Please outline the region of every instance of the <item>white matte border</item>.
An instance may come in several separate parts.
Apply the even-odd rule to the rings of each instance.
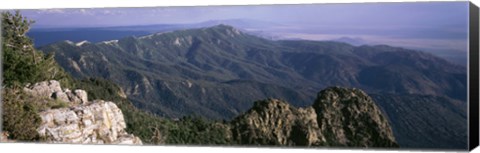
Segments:
[[[7,153],[21,153],[25,152],[30,153],[38,153],[42,152],[55,153],[88,153],[92,152],[111,153],[147,153],[151,152],[160,153],[181,153],[185,152],[194,153],[264,153],[268,152],[281,153],[317,153],[321,152],[344,153],[373,153],[384,152],[399,153],[403,152],[408,153],[427,153],[433,151],[411,151],[405,150],[399,151],[395,150],[391,151],[379,150],[361,150],[317,149],[303,149],[281,148],[271,148],[219,147],[177,146],[142,146],[98,145],[79,145],[57,144],[47,144],[17,143],[0,143],[0,152]],[[428,1],[432,2],[451,1],[453,0],[361,0],[0,0],[0,9],[35,9],[58,8],[90,8],[113,7],[141,7],[164,6],[196,6],[219,5],[247,5],[270,4],[299,4],[322,3],[354,3],[377,2],[423,2]],[[480,0],[471,0],[475,5],[480,6]],[[480,152],[478,148],[472,152]]]
[[[26,144],[16,143],[0,143],[0,152],[12,153],[14,152],[24,153],[22,152],[31,153],[47,152],[50,153],[98,153],[96,152],[105,153],[176,153],[181,153],[185,152],[192,153],[265,153],[269,152],[278,153],[383,153],[381,152],[390,153],[436,153],[449,152],[447,151],[425,151],[393,150],[374,150],[370,149],[366,150],[352,149],[354,150],[342,149],[308,148],[293,148],[275,147],[271,148],[265,147],[216,147],[206,146],[202,147],[196,146],[139,146],[117,145],[89,145],[67,144],[34,144],[30,143]]]
[[[322,3],[350,3],[379,2],[422,2],[429,1],[433,2],[450,1],[467,1],[465,0],[227,0],[177,0],[173,1],[161,0],[0,0],[0,9],[36,9],[43,8],[41,9],[52,8],[78,8],[111,7],[124,7],[169,6],[195,6],[218,5],[247,5],[270,4],[299,4]],[[473,1],[477,1],[476,4],[479,4],[478,0],[471,0]]]

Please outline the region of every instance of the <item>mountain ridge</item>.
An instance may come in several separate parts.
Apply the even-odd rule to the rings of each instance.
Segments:
[[[456,100],[464,101],[466,97],[466,74],[465,67],[456,65],[430,54],[402,48],[383,45],[371,46],[353,46],[345,43],[296,40],[285,40],[273,41],[242,33],[237,34],[228,26],[216,26],[209,28],[183,30],[160,34],[142,38],[130,37],[119,39],[114,45],[102,43],[76,46],[66,43],[54,44],[39,48],[46,53],[55,52],[55,59],[75,77],[98,77],[108,79],[120,85],[137,107],[165,117],[180,118],[181,116],[197,114],[212,119],[228,119],[248,109],[255,100],[273,97],[290,101],[292,105],[297,107],[310,105],[318,91],[330,86],[339,86],[360,88],[371,94],[406,94],[416,98],[420,94],[438,97],[446,97]],[[455,135],[445,134],[450,136],[441,139],[442,144],[452,141],[459,141],[466,135],[462,134]],[[425,129],[438,125],[451,130],[456,125],[435,123],[421,127]],[[448,110],[439,118],[449,118],[448,115],[458,114],[459,112]],[[427,116],[423,116],[414,120],[425,123],[433,119]],[[424,146],[434,147],[439,143],[429,141]],[[394,130],[407,123],[393,124]],[[411,111],[417,109],[393,103]],[[404,131],[399,134],[420,132],[416,129],[412,131]],[[443,110],[439,108],[436,110],[427,110],[433,113]],[[411,139],[423,139],[411,135]],[[447,100],[441,103],[451,103]],[[466,118],[459,118],[466,122]],[[459,143],[454,146],[460,147]]]
[[[8,131],[5,136],[20,140],[77,143],[87,143],[140,144],[144,143],[159,144],[167,143],[174,144],[238,144],[231,141],[233,133],[228,133],[231,128],[242,135],[246,133],[247,143],[256,133],[235,130],[242,127],[242,119],[263,120],[264,116],[250,117],[248,113],[235,119],[241,125],[227,124],[226,121],[209,123],[203,120],[187,117],[177,120],[166,119],[136,108],[128,98],[137,96],[151,100],[148,94],[162,87],[163,91],[173,95],[163,94],[162,96],[176,110],[183,111],[188,110],[177,106],[171,99],[182,97],[182,93],[201,94],[197,92],[184,91],[185,89],[198,88],[204,95],[209,84],[216,90],[210,93],[252,94],[252,91],[242,86],[261,85],[251,87],[268,96],[291,96],[292,91],[282,92],[275,94],[268,93],[282,90],[271,90],[276,86],[262,82],[252,73],[245,73],[253,79],[243,80],[237,77],[237,81],[228,81],[223,83],[233,85],[226,89],[238,89],[233,91],[223,91],[215,81],[222,76],[211,76],[211,80],[200,80],[187,73],[188,68],[201,72],[204,68],[191,66],[176,74],[183,74],[189,79],[172,84],[175,77],[165,80],[154,80],[147,78],[156,73],[151,71],[158,63],[137,58],[127,59],[115,59],[131,52],[121,53],[126,50],[136,49],[136,53],[141,53],[147,49],[144,41],[126,42],[125,48],[109,48],[88,43],[75,43],[67,41],[59,46],[50,46],[56,51],[66,49],[66,52],[57,52],[57,58],[52,54],[45,56],[33,48],[30,40],[25,34],[33,22],[26,19],[17,11],[14,15],[9,12],[2,13],[3,20],[9,21],[2,24],[11,35],[5,36],[7,44],[13,42],[14,46],[4,46],[6,63],[5,70],[9,74],[4,81],[7,86],[2,92],[4,96],[4,117],[2,130]],[[333,87],[319,92],[312,107],[298,110],[291,132],[285,131],[275,132],[273,136],[266,135],[255,145],[268,145],[275,141],[290,145],[315,145],[365,147],[398,147],[388,122],[374,102],[366,93],[356,89]],[[289,107],[289,103],[276,100],[267,100],[267,105],[256,102],[252,112],[266,112],[266,123],[257,130],[264,131],[265,128],[277,128],[285,123],[292,123],[288,116],[289,112],[296,112],[294,107]],[[105,78],[114,76],[125,77],[120,81],[133,82],[134,88],[127,88],[126,92],[116,84],[102,78],[91,78],[80,80],[72,77],[59,66],[66,63],[72,65],[70,72],[77,72],[77,77],[81,74],[91,75],[97,73]],[[235,59],[235,66],[246,71],[257,71],[241,65],[241,59]],[[268,116],[282,116],[287,113],[287,118],[280,118],[282,122],[276,122],[273,118],[268,120]],[[197,100],[206,111],[206,106],[219,103],[203,103],[211,100]],[[102,99],[113,102],[89,101],[89,99]],[[201,46],[201,47],[225,49],[221,46]],[[285,132],[291,141],[283,141]],[[316,142],[315,138],[321,138],[320,143]],[[167,62],[163,68],[171,66]],[[30,84],[39,80],[44,82]],[[136,81],[142,82],[139,87]],[[43,81],[45,80],[61,80],[59,81]],[[230,98],[228,102],[236,102]],[[78,89],[72,91],[66,88]],[[281,64],[275,68],[282,68]],[[13,32],[12,29],[21,29]],[[260,61],[257,66],[262,66]],[[299,99],[293,95],[293,99]],[[311,124],[316,122],[321,124]],[[325,140],[320,136],[325,136]]]
[[[220,25],[215,27],[186,30],[159,34],[147,40],[140,40],[134,37],[129,37],[118,40],[114,45],[100,44],[81,47],[79,51],[100,50],[106,53],[90,53],[96,54],[102,58],[101,63],[108,64],[124,64],[128,67],[141,68],[146,71],[161,69],[167,72],[162,78],[168,78],[170,74],[185,75],[181,78],[193,80],[202,80],[218,82],[241,79],[248,80],[255,80],[268,83],[276,84],[286,79],[294,81],[304,80],[302,84],[317,84],[321,82],[336,82],[342,85],[349,85],[360,86],[365,89],[376,85],[368,80],[370,71],[392,75],[390,71],[394,68],[419,73],[410,75],[418,75],[416,82],[427,82],[421,79],[420,75],[429,69],[441,69],[447,73],[456,73],[461,74],[465,72],[461,67],[452,65],[445,61],[430,54],[416,52],[404,49],[385,46],[364,46],[356,47],[342,43],[307,41],[270,41],[249,35],[246,36],[265,41],[264,46],[253,43],[249,47],[241,43],[244,39],[232,40],[225,36],[235,30],[232,26]],[[407,87],[376,90],[378,91],[406,90],[401,92],[411,93],[410,89],[401,89],[406,88],[416,89],[416,92],[425,91],[429,94],[435,94],[439,95],[446,94],[437,87],[433,87],[433,82],[430,87]],[[116,54],[123,56],[134,55],[128,59],[138,58],[138,62],[130,61],[118,61],[106,60],[113,58],[121,59],[123,57],[107,57]],[[85,65],[85,58],[78,54],[77,59],[63,65]],[[92,68],[110,71],[108,67],[98,67],[92,66]],[[315,64],[325,65],[323,69],[315,69]],[[317,89],[336,84],[318,85]],[[341,73],[334,69],[347,69]],[[318,75],[326,73],[332,77]],[[224,40],[228,46],[221,46]],[[67,47],[72,50],[79,50],[74,47]],[[109,74],[100,75],[105,79]],[[326,80],[321,78],[329,78],[338,80]],[[285,85],[290,88],[296,84]],[[407,70],[411,67],[419,70]],[[431,64],[433,61],[442,65]],[[83,73],[77,74],[73,76],[81,76]],[[381,68],[386,66],[391,68],[387,69]],[[462,97],[454,96],[453,97],[462,99]],[[169,68],[174,66],[177,70]],[[263,48],[266,44],[269,48]],[[163,73],[158,71],[152,73]],[[85,76],[96,76],[90,74]],[[323,71],[318,74],[318,70]],[[141,72],[145,74],[150,72]]]

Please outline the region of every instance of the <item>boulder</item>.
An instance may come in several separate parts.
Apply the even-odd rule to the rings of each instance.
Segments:
[[[62,90],[59,82],[55,80],[51,80],[49,81],[45,81],[33,84],[34,85],[26,85],[28,86],[24,88],[24,91],[38,97],[51,97],[53,93],[57,92],[61,92]]]
[[[88,103],[88,96],[86,91],[78,89],[74,90],[73,92],[69,89],[62,89],[59,82],[55,80],[51,80],[49,81],[45,81],[33,84],[34,85],[27,85],[24,89],[25,92],[29,93],[34,96],[51,98],[59,100],[66,102],[71,102],[77,104],[83,104]]]
[[[88,102],[87,92],[86,91],[77,89],[77,90],[74,91],[75,96],[79,99],[82,104],[84,104]]]

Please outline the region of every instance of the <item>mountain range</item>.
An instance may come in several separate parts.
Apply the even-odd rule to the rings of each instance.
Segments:
[[[250,29],[249,33],[254,33],[259,36],[266,37],[272,37],[272,34],[263,32],[257,29],[262,29],[280,26],[285,26],[277,23],[248,19],[230,19],[226,20],[212,20],[196,23],[174,24],[164,24],[142,25],[119,26],[101,27],[35,27],[26,34],[33,39],[35,46],[42,46],[64,40],[79,41],[86,40],[92,42],[100,42],[130,36],[141,36],[161,32],[166,32],[175,30],[179,30],[197,28],[208,27],[220,24],[225,24],[232,25],[238,28],[245,29]]]
[[[442,148],[447,149],[466,148],[467,133],[466,106],[467,81],[466,68],[429,53],[384,45],[370,46],[366,45],[356,46],[345,43],[330,41],[288,40],[269,40],[246,33],[231,26],[222,24],[213,27],[172,31],[140,36],[130,36],[115,40],[92,43],[85,41],[75,43],[67,40],[39,47],[42,52],[55,54],[56,61],[68,72],[78,78],[97,77],[107,79],[119,84],[136,107],[169,118],[179,118],[186,115],[194,115],[216,120],[221,119],[230,120],[253,106],[253,101],[270,98],[282,99],[297,107],[311,106],[318,91],[331,86],[353,87],[362,89],[371,95],[377,104],[387,117],[392,126],[393,133],[401,147],[420,148]]]

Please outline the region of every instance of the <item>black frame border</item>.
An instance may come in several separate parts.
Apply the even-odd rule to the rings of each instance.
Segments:
[[[468,78],[469,84],[469,99],[468,103],[469,107],[469,150],[473,150],[475,148],[479,145],[479,85],[479,8],[474,4],[470,1],[469,8],[469,80]]]

